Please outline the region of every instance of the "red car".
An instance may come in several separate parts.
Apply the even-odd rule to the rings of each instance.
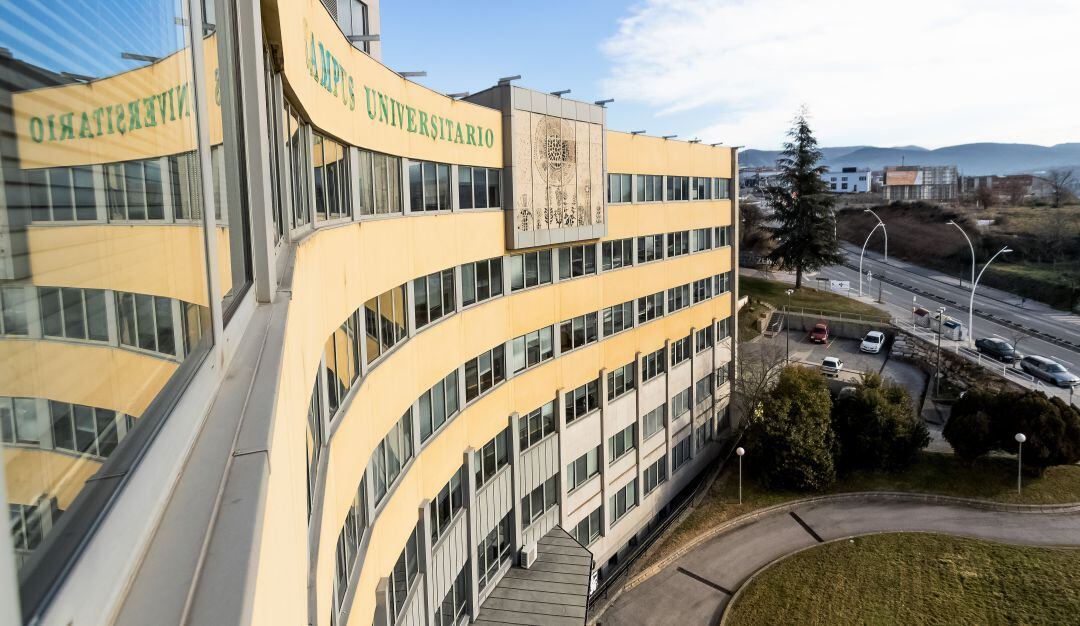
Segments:
[[[814,326],[809,335],[809,338],[811,342],[824,344],[828,342],[829,336],[828,326],[823,323],[819,323]]]

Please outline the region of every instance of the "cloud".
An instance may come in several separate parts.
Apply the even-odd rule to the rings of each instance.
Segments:
[[[1029,142],[1047,144],[1080,140],[1080,41],[1076,29],[1080,21],[1080,3],[1076,0],[908,0],[904,2],[859,2],[845,0],[645,0],[620,20],[618,31],[600,46],[612,65],[603,83],[604,91],[620,101],[637,101],[659,111],[658,115],[688,120],[688,130],[705,140],[767,148],[779,145],[793,115],[801,104],[809,106],[812,125],[824,145],[864,144],[937,146],[977,141]]]

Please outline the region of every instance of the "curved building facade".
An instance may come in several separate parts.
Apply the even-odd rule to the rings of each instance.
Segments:
[[[589,589],[617,570],[719,452],[734,426],[728,405],[735,360],[737,151],[607,129],[604,107],[525,89],[508,80],[473,95],[449,97],[410,81],[381,64],[379,1],[319,0],[240,2],[182,0],[111,8],[132,18],[86,15],[77,24],[59,23],[44,3],[0,9],[0,183],[0,431],[3,437],[2,485],[12,529],[0,554],[1,621],[41,624],[451,624],[529,619],[582,624]],[[536,593],[561,598],[549,606]]]

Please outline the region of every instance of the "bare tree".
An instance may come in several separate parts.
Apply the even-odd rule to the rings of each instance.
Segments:
[[[1073,199],[1074,195],[1070,188],[1074,178],[1075,171],[1070,169],[1055,169],[1049,171],[1042,178],[1050,185],[1051,191],[1051,202],[1053,207],[1057,208]]]
[[[1039,212],[1040,221],[1036,230],[1038,237],[1054,268],[1072,252],[1072,246],[1080,236],[1080,216],[1070,210],[1058,208]]]
[[[782,347],[763,342],[741,343],[738,350],[737,369],[735,379],[731,394],[731,402],[743,426],[761,417],[761,410],[765,400],[772,391],[776,377],[786,363],[785,351]]]

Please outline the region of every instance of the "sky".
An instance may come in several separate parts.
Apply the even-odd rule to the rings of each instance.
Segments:
[[[479,91],[504,76],[522,74],[519,84],[539,90],[573,89],[566,97],[589,101],[616,98],[608,107],[609,128],[766,149],[779,148],[793,117],[804,104],[821,145],[941,146],[984,141],[1051,144],[1080,141],[1080,0],[909,0],[891,3],[842,0],[585,0],[436,2],[432,0],[382,0],[383,61],[395,71],[427,70],[419,82],[442,92]]]

